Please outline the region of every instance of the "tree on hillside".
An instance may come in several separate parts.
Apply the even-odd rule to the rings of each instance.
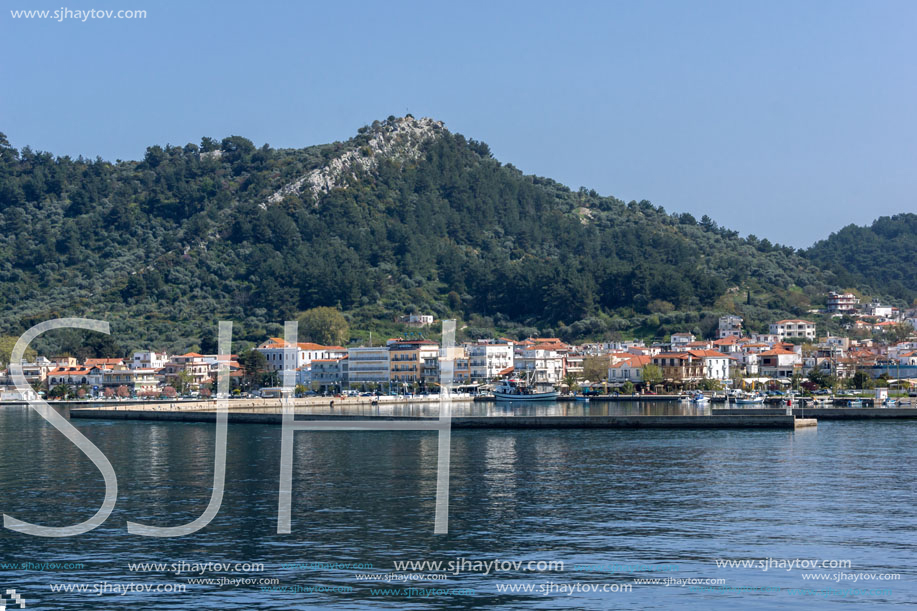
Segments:
[[[201,354],[218,354],[218,344],[216,336],[213,329],[208,327],[202,331],[199,345]]]
[[[349,325],[345,317],[338,309],[329,307],[317,307],[306,311],[299,317],[299,336],[303,340],[325,345],[346,345],[350,335]]]
[[[9,365],[10,360],[10,356],[15,345],[19,338],[16,336],[5,336],[0,338],[0,367],[5,367]],[[37,356],[35,349],[27,348],[24,355],[25,361],[33,361]]]

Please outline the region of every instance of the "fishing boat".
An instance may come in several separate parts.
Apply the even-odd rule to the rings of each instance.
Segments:
[[[551,385],[543,383],[535,384],[533,388],[529,383],[524,380],[514,378],[501,380],[494,388],[494,396],[497,401],[553,401],[558,397],[558,393]]]
[[[736,397],[736,404],[764,404],[765,398],[763,394],[756,392],[752,393],[745,394]]]

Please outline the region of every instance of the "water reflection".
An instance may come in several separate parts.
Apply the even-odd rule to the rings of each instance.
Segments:
[[[0,530],[0,561],[84,562],[85,569],[62,572],[3,570],[0,579],[30,596],[29,609],[183,609],[248,608],[293,609],[327,606],[342,608],[541,608],[706,609],[728,605],[752,608],[795,607],[800,603],[786,594],[753,596],[690,592],[685,588],[641,585],[625,596],[580,593],[567,597],[499,593],[495,584],[544,582],[623,583],[649,575],[634,572],[482,575],[471,572],[415,587],[472,587],[474,595],[433,599],[373,596],[369,588],[389,586],[358,581],[352,569],[305,570],[285,566],[296,562],[361,562],[391,572],[395,560],[546,559],[585,564],[609,563],[678,564],[677,577],[720,577],[741,586],[812,587],[797,574],[715,568],[715,558],[848,558],[858,572],[883,571],[902,574],[882,601],[902,605],[914,600],[917,571],[913,565],[917,473],[901,466],[917,442],[917,422],[824,422],[814,431],[697,430],[458,430],[452,432],[450,535],[433,536],[438,434],[431,432],[296,432],[294,439],[293,533],[276,535],[280,425],[230,424],[228,433],[227,486],[223,506],[212,524],[192,536],[156,541],[126,534],[126,519],[165,526],[191,522],[207,505],[212,480],[214,425],[201,423],[77,420],[72,423],[107,454],[118,474],[120,488],[117,509],[103,527],[76,539],[47,540]],[[1,408],[0,421],[0,511],[40,524],[67,525],[93,514],[104,496],[103,480],[89,460],[35,414],[25,409]],[[187,595],[168,598],[139,595],[94,597],[49,592],[49,583],[121,582],[172,583],[184,581],[168,571],[129,572],[127,562],[183,562],[263,562],[283,586],[332,585],[353,587],[351,594],[263,592],[256,586],[195,585]],[[511,410],[542,409],[682,409],[675,406],[591,403],[587,405],[512,406]],[[805,608],[830,609],[853,601],[835,597],[808,597]],[[485,403],[472,409],[502,409]],[[226,572],[206,577],[239,577]]]

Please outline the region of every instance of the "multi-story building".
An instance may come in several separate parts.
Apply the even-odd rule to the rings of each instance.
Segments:
[[[722,339],[730,337],[741,337],[743,331],[742,328],[743,318],[735,315],[727,315],[719,318],[718,333],[717,338]]]
[[[514,372],[519,376],[530,380],[534,383],[544,382],[545,383],[556,384],[562,381],[564,373],[564,356],[555,349],[556,344],[535,344],[524,347],[514,354]]]
[[[210,363],[203,355],[196,353],[186,353],[186,354],[172,357],[161,370],[163,376],[166,382],[173,386],[178,383],[179,377],[183,371],[186,375],[187,381],[192,388],[198,388],[211,382],[211,376]]]
[[[696,336],[691,333],[684,332],[682,333],[676,333],[672,334],[670,340],[672,351],[676,351],[681,348],[685,347],[696,340]]]
[[[339,358],[325,359],[317,359],[311,362],[311,379],[312,385],[320,392],[330,392],[339,391],[348,387],[349,381],[348,356]]]
[[[387,342],[389,352],[390,372],[390,379],[393,386],[402,387],[436,381],[427,379],[429,373],[425,371],[424,365],[431,359],[439,358],[439,345],[429,340],[404,340],[394,339]]]
[[[613,385],[620,385],[628,381],[635,385],[642,383],[642,372],[644,367],[652,361],[651,356],[624,354],[626,355],[611,355],[611,364],[608,370],[608,382]]]
[[[883,305],[878,301],[874,300],[864,308],[864,313],[868,316],[872,316],[878,318],[889,320],[896,320],[900,317],[900,312],[898,308],[893,306]]]
[[[74,365],[55,368],[49,371],[47,377],[48,388],[50,389],[59,385],[70,386],[97,385],[102,371],[96,367],[89,367],[81,365]]]
[[[407,326],[419,328],[422,327],[432,325],[434,321],[434,317],[430,315],[409,314],[400,317],[398,321]]]
[[[704,377],[704,362],[702,357],[696,356],[688,352],[670,352],[658,354],[652,357],[652,364],[656,366],[661,370],[664,383],[678,385],[688,384],[701,381]]]
[[[571,375],[579,379],[583,377],[585,364],[585,356],[581,354],[568,353],[564,358],[564,376]],[[590,380],[593,382],[596,380]]]
[[[84,366],[89,367],[97,367],[101,369],[111,369],[125,367],[124,359],[118,358],[89,358],[84,361]]]
[[[779,320],[775,323],[770,324],[770,333],[777,336],[778,340],[782,341],[789,338],[803,338],[813,340],[816,338],[816,327],[815,323],[809,321],[797,319]]]
[[[353,388],[359,388],[370,385],[390,386],[390,358],[388,345],[379,347],[356,347],[348,349],[348,387]]]
[[[288,345],[284,339],[274,337],[255,348],[266,357],[268,371],[279,371],[283,369],[285,364],[292,369],[297,370],[317,359],[340,358],[348,351],[340,346],[326,346],[318,344],[305,342],[298,343],[294,346]]]
[[[738,361],[738,365],[743,373],[750,376],[755,376],[759,374],[760,360],[760,353],[752,351],[745,351],[737,354]]]
[[[828,311],[834,313],[851,313],[856,311],[856,307],[859,303],[859,299],[854,295],[850,293],[838,293],[833,291],[828,293],[827,308]]]
[[[453,380],[455,384],[470,384],[472,381],[472,373],[470,359],[464,346],[457,346],[454,351]]]
[[[727,336],[713,341],[713,349],[714,349],[727,354],[732,354],[741,352],[743,346],[751,340],[739,338],[738,336]]]
[[[797,371],[801,372],[802,360],[800,353],[779,347],[759,353],[760,360],[759,373],[764,376],[776,378],[791,378]]]
[[[132,369],[125,366],[114,369],[108,369],[102,372],[101,386],[111,388],[116,388],[122,386],[126,386],[132,395],[140,395],[157,392],[159,388],[159,380],[157,376],[157,370],[150,368],[138,368]]]
[[[730,378],[731,368],[733,358],[716,350],[690,350],[690,354],[701,359],[703,364],[703,377],[708,379],[722,381]]]
[[[164,352],[159,352],[152,350],[140,351],[134,352],[129,366],[134,369],[161,369],[165,367],[169,360],[168,354]]]
[[[513,365],[514,342],[507,340],[480,340],[473,343],[469,342],[464,344],[465,351],[468,356],[472,379],[479,382],[488,382],[498,377],[499,372]]]
[[[22,363],[22,371],[27,383],[37,385],[43,384],[46,380],[50,371],[55,368],[54,364],[49,360],[42,356],[38,356],[34,362],[28,363]]]

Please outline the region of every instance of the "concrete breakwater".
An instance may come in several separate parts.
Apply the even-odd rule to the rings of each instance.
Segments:
[[[819,420],[859,420],[882,419],[917,419],[917,407],[897,408],[843,407],[795,407],[791,409],[794,416],[799,417],[815,418]],[[786,408],[768,408],[753,407],[749,408],[713,408],[712,413],[716,416],[769,415],[786,414]]]
[[[49,401],[52,406],[73,409],[91,408],[109,410],[157,410],[192,411],[216,409],[216,400],[117,400]],[[337,407],[381,405],[431,404],[440,403],[439,396],[400,396],[346,397],[334,396],[328,397],[317,396],[291,399],[295,408],[328,407],[332,404]],[[279,409],[283,406],[280,398],[254,398],[236,399],[228,399],[229,410],[262,409]],[[452,395],[452,403],[470,403],[474,398],[468,395]],[[10,404],[22,405],[21,401]]]
[[[791,415],[755,415],[725,416],[684,416],[668,415],[658,416],[636,415],[610,416],[467,416],[450,418],[451,427],[457,429],[574,429],[598,428],[607,429],[745,429],[749,428],[790,430],[817,426],[817,420],[796,418]],[[118,419],[195,422],[215,422],[216,411],[188,410],[183,411],[79,408],[69,410],[70,418]],[[298,418],[296,422],[315,421],[336,421],[344,428],[349,423],[372,422],[438,423],[440,419],[433,417],[401,416],[380,416],[309,414],[307,418]],[[283,415],[278,411],[249,411],[231,410],[228,414],[228,421],[234,423],[281,424]]]

